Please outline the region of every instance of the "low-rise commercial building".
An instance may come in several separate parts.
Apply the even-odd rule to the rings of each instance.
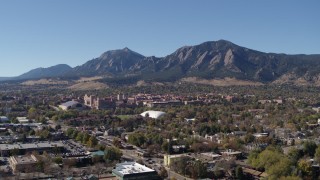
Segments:
[[[116,165],[115,169],[113,169],[112,173],[120,180],[144,180],[146,179],[151,180],[156,180],[161,179],[158,175],[156,171],[138,163],[134,162],[127,162],[123,163],[120,163]]]
[[[189,156],[186,154],[177,154],[175,155],[164,155],[164,164],[166,167],[170,167],[173,163],[181,159],[182,158]]]
[[[14,152],[20,154],[25,154],[28,152],[36,151],[40,153],[45,152],[43,151],[50,152],[62,152],[64,148],[64,146],[62,143],[58,142],[51,143],[45,142],[41,142],[43,143],[36,143],[20,144],[22,143],[14,144],[0,144],[0,155],[4,157],[9,155],[12,154],[12,151],[16,151]]]
[[[9,122],[10,120],[5,116],[0,116],[0,122]]]
[[[238,151],[234,151],[230,149],[226,150],[228,151],[221,152],[222,156],[225,157],[233,157],[237,159],[241,158],[242,156],[242,152]]]
[[[202,153],[200,154],[202,158],[206,161],[210,161],[217,160],[222,156],[219,154],[214,153],[210,152],[206,152],[208,153]]]
[[[18,122],[22,124],[27,123],[31,122],[29,121],[31,120],[27,119],[27,117],[17,117]]]
[[[36,168],[35,168],[38,161],[36,157],[33,155],[27,155],[25,156],[12,156],[9,158],[9,162],[11,167],[13,171],[13,173],[21,172],[25,173],[25,172],[29,173],[30,172],[35,172],[36,170]]]

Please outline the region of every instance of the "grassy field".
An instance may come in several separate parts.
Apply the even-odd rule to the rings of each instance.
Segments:
[[[133,115],[117,115],[117,118],[118,116],[121,120],[130,119],[128,118],[135,116]]]

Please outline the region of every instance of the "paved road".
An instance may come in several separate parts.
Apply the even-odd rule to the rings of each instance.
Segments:
[[[166,168],[166,169],[168,173],[168,177],[169,179],[174,178],[178,180],[193,180],[193,179],[185,177],[173,171],[169,170],[169,168]]]

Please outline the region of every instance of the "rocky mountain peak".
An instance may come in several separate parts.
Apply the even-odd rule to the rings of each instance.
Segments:
[[[135,76],[138,80],[153,80],[174,81],[186,77],[195,77],[209,79],[222,78],[230,78],[268,83],[273,82],[297,82],[293,79],[300,79],[299,82],[318,82],[318,79],[312,77],[320,77],[320,55],[292,55],[269,53],[265,53],[242,47],[225,40],[203,42],[198,45],[181,47],[171,54],[161,58],[155,57],[146,57],[129,49],[128,46],[122,49],[107,51],[100,56],[72,69],[69,74],[71,76],[95,76],[106,75],[109,77],[131,77]],[[32,76],[26,76],[29,77],[46,76],[59,71],[51,71],[51,69],[37,69],[32,71]],[[66,71],[60,71],[52,76],[63,76]],[[55,69],[69,69],[62,66]]]

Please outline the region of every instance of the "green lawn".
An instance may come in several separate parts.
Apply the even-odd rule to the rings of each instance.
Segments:
[[[121,120],[130,119],[128,118],[135,116],[133,115],[117,115],[117,118],[118,116]]]

